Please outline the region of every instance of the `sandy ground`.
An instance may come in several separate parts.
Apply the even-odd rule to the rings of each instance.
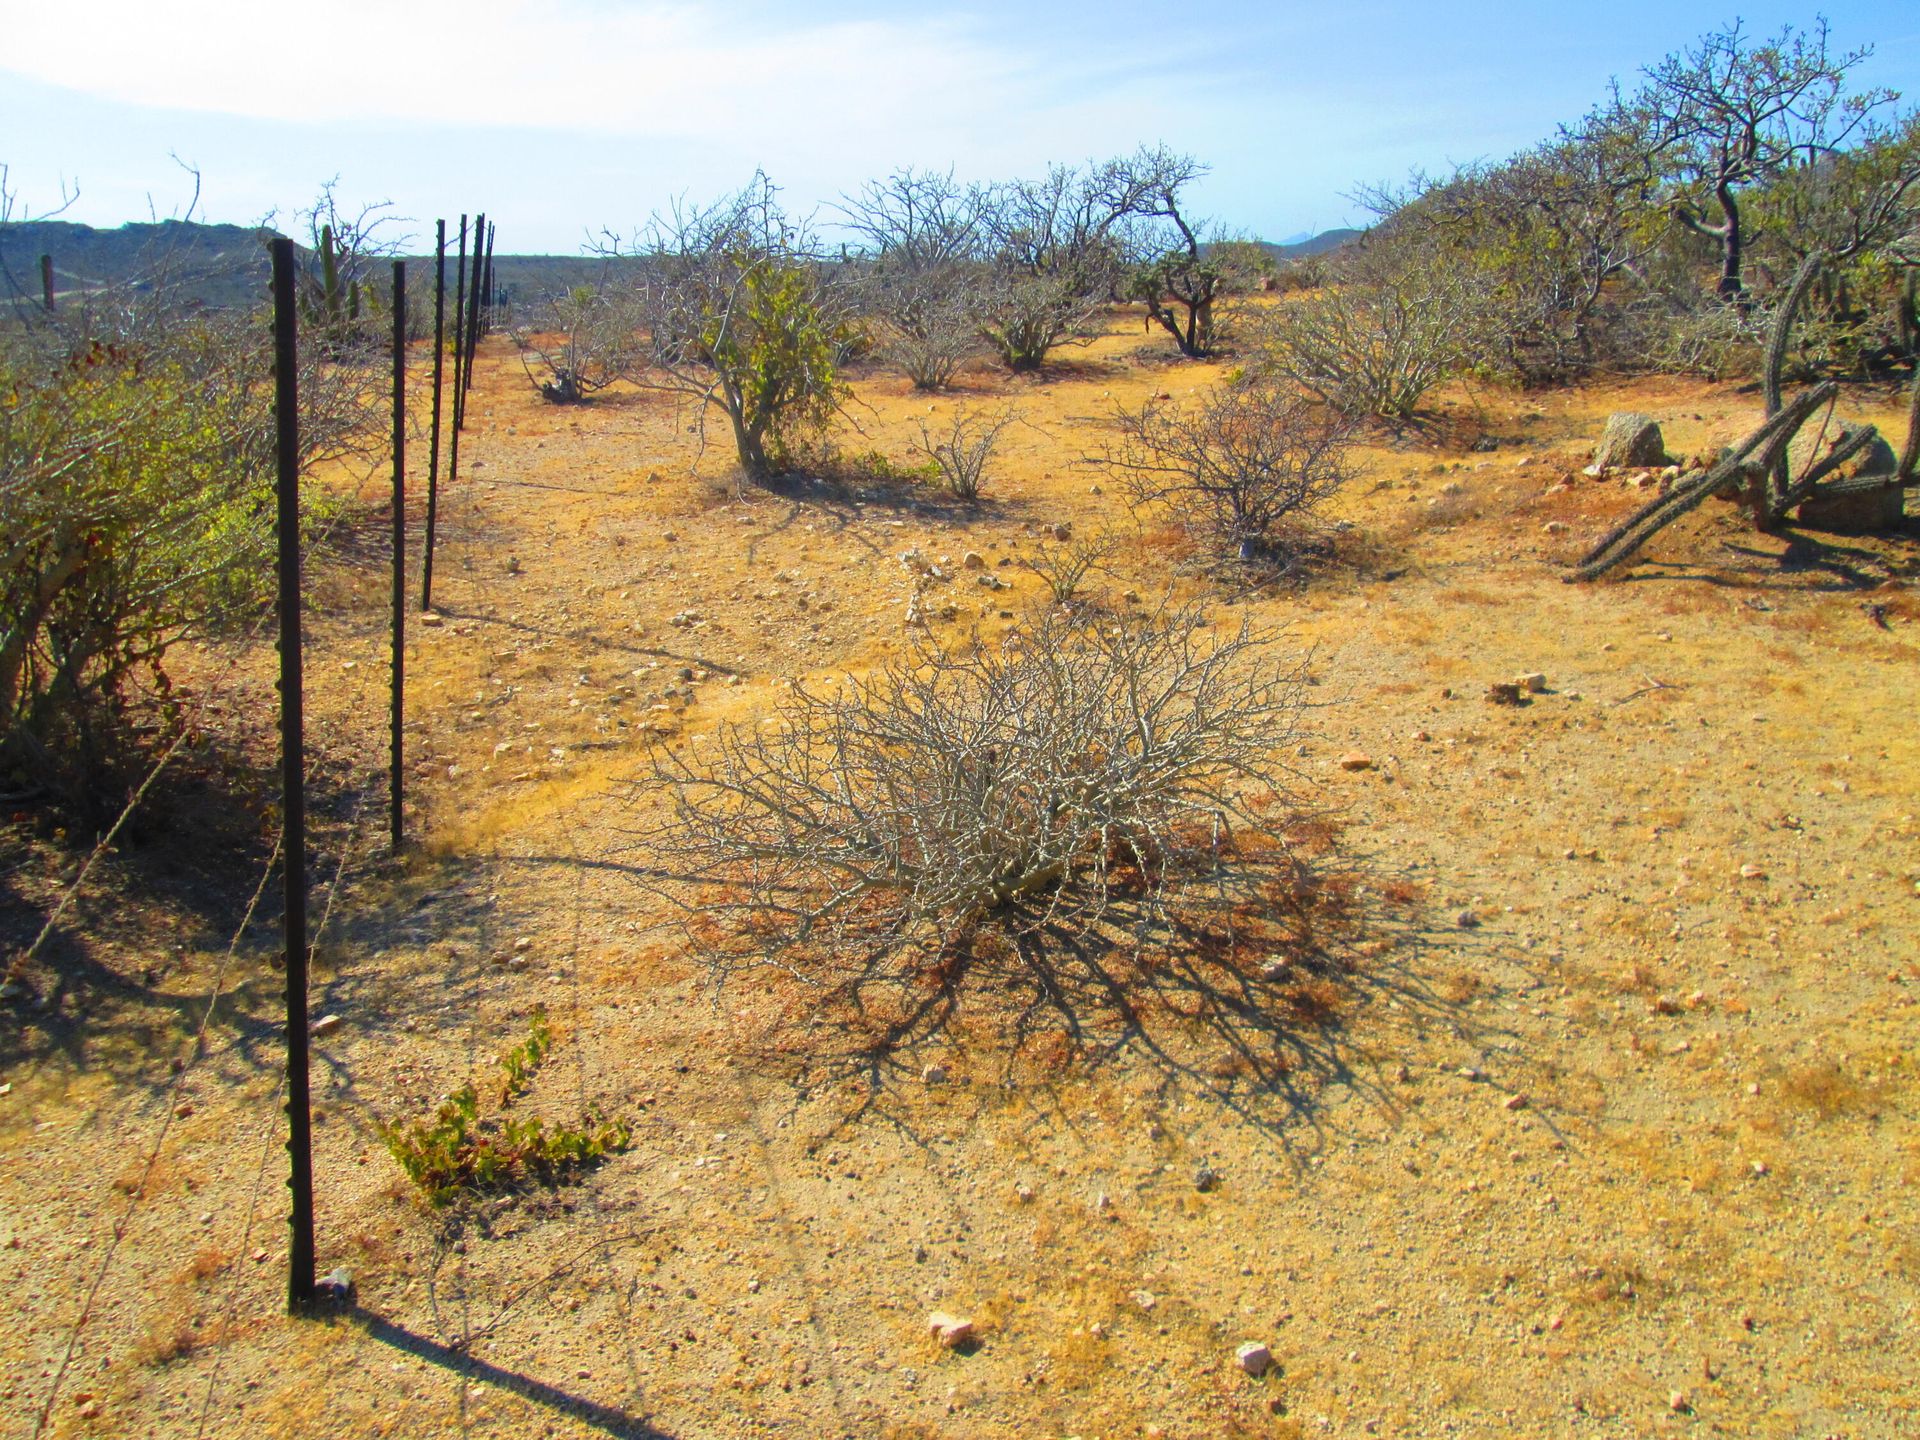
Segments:
[[[1341,558],[1305,583],[1219,598],[1162,516],[1133,517],[1093,467],[1114,401],[1186,394],[1213,377],[1125,327],[1038,382],[978,374],[932,402],[884,376],[861,381],[845,448],[908,462],[913,421],[965,401],[1008,401],[1021,413],[978,511],[887,485],[741,494],[670,398],[626,395],[570,411],[543,406],[502,341],[484,357],[438,565],[437,621],[410,636],[411,855],[387,859],[380,811],[385,664],[377,524],[319,569],[310,660],[318,766],[330,785],[316,851],[318,1057],[315,1072],[321,1267],[351,1270],[357,1304],[317,1322],[286,1320],[272,898],[228,953],[265,849],[199,847],[165,817],[90,873],[36,989],[0,1014],[0,1435],[1189,1437],[1682,1434],[1897,1437],[1920,1430],[1920,1145],[1912,1053],[1920,1020],[1914,537],[1758,537],[1715,504],[1659,539],[1623,582],[1567,587],[1558,570],[1642,492],[1576,474],[1607,412],[1644,409],[1690,454],[1746,428],[1756,395],[1673,380],[1539,395],[1451,394],[1428,431],[1375,443],[1342,506]],[[1010,588],[941,587],[935,636],[998,631],[1045,593],[1020,562],[1057,520],[1124,537],[1107,589],[1205,594],[1313,651],[1314,711],[1296,765],[1360,920],[1352,975],[1322,996],[1237,1007],[1201,985],[1130,1006],[1078,975],[1041,997],[1014,974],[979,973],[884,1044],[888,1015],[813,1014],[788,983],[740,981],[717,993],[660,920],[639,849],[648,748],[769,711],[786,680],[860,670],[904,652],[909,581],[897,555],[981,553]],[[560,1042],[521,1107],[561,1121],[594,1104],[634,1122],[633,1147],[579,1183],[437,1212],[416,1199],[375,1127],[421,1114],[518,1040],[543,1006]],[[187,658],[218,753],[270,756],[271,654],[256,642]],[[73,849],[20,813],[4,833],[0,908],[16,943],[74,874]],[[1535,670],[1547,687],[1521,708],[1486,704],[1487,684]],[[977,1345],[944,1351],[925,1328],[934,1309],[974,1320]],[[1234,1356],[1254,1340],[1275,1358],[1257,1379]],[[1884,395],[1849,408],[1892,423]]]

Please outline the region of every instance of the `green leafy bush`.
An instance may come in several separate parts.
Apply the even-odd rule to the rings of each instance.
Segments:
[[[381,1135],[390,1153],[434,1205],[447,1205],[463,1193],[495,1191],[525,1182],[560,1184],[630,1146],[631,1126],[625,1120],[610,1120],[590,1108],[579,1125],[560,1124],[549,1130],[542,1118],[481,1117],[478,1086],[470,1083],[453,1092],[427,1120],[382,1126]],[[499,1102],[503,1111],[529,1088],[553,1043],[544,1012],[536,1011],[526,1039],[499,1058]]]

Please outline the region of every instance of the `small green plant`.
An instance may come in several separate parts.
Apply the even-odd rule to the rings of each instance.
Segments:
[[[382,1125],[382,1139],[401,1167],[434,1205],[446,1205],[465,1192],[486,1192],[529,1181],[558,1185],[630,1146],[632,1126],[624,1120],[610,1120],[591,1107],[577,1126],[562,1124],[549,1131],[541,1118],[481,1117],[478,1088],[470,1083],[450,1094],[429,1119],[406,1125]],[[544,1012],[535,1011],[526,1039],[499,1058],[501,1109],[527,1090],[553,1043]]]

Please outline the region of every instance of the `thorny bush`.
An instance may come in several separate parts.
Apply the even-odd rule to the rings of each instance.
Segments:
[[[657,754],[651,784],[665,794],[671,816],[640,839],[656,860],[663,890],[682,910],[690,938],[724,977],[736,970],[774,964],[807,981],[832,986],[908,976],[985,927],[1028,934],[1042,926],[1098,927],[1123,895],[1129,919],[1149,923],[1177,900],[1184,913],[1231,889],[1237,854],[1254,847],[1268,857],[1285,852],[1282,828],[1294,814],[1280,753],[1294,739],[1304,703],[1304,661],[1283,661],[1270,638],[1246,628],[1215,630],[1196,608],[1132,617],[1048,611],[995,644],[978,641],[944,650],[925,640],[907,660],[820,689],[797,683],[769,722],[725,727],[704,742]]]

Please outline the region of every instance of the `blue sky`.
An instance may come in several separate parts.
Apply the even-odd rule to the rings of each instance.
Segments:
[[[802,213],[895,167],[954,168],[963,179],[997,178],[1164,141],[1213,167],[1196,195],[1204,212],[1239,231],[1277,239],[1358,219],[1348,194],[1360,184],[1513,152],[1581,114],[1607,87],[1738,16],[1759,36],[1819,13],[1772,4],[1728,8],[1623,0],[1603,6],[1493,0],[1469,7],[1387,0],[1008,3],[918,6],[851,0],[825,7],[757,0],[659,4],[641,0],[464,0],[460,5],[364,0],[270,7],[224,0],[91,0],[76,13],[35,0],[0,0],[0,155],[22,211],[45,210],[76,182],[81,196],[65,217],[103,225],[180,213],[192,190],[174,155],[202,173],[201,218],[246,223],[295,212],[332,176],[346,202],[386,200],[430,237],[432,217],[484,207],[498,220],[501,250],[571,252],[603,227],[626,232],[677,195],[708,199],[764,168]],[[1836,48],[1875,47],[1857,78],[1920,98],[1920,0],[1866,0],[1825,6]]]

